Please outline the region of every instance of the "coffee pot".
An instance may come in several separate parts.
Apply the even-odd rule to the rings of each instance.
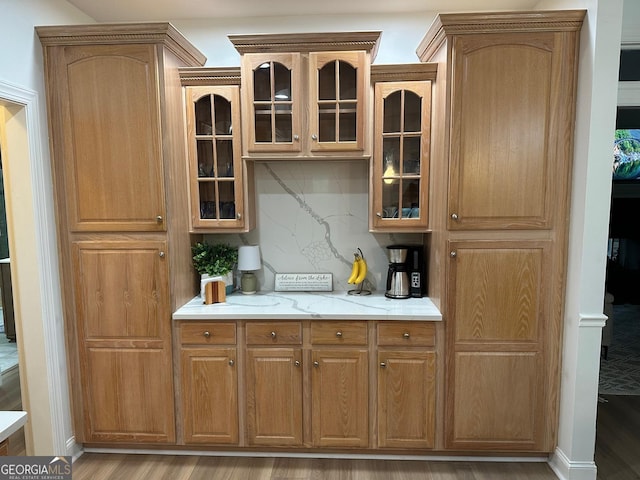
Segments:
[[[410,285],[408,271],[406,263],[409,247],[400,245],[392,245],[387,247],[388,252],[389,264],[387,276],[386,289],[385,296],[389,298],[400,299],[408,298],[411,296],[410,291]]]

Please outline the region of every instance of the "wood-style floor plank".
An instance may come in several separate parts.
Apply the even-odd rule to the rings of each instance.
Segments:
[[[246,457],[132,455],[87,453],[74,462],[73,473],[74,480],[100,480],[114,478],[125,478],[129,480],[349,480],[557,480],[547,463],[454,462],[405,460],[376,460]]]
[[[598,480],[640,480],[640,396],[626,395],[603,395],[605,402],[598,403],[598,413],[596,425],[596,442],[595,459],[598,470]]]

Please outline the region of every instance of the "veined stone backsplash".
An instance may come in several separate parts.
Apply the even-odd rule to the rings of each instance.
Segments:
[[[388,264],[386,245],[402,243],[423,244],[423,234],[373,234],[368,231],[368,199],[369,177],[367,161],[288,161],[256,162],[254,170],[255,176],[257,225],[253,231],[245,234],[213,234],[205,236],[208,242],[223,242],[235,245],[260,245],[263,269],[256,273],[259,291],[273,291],[275,273],[310,272],[332,272],[334,290],[349,290],[355,286],[347,284],[355,250],[360,247],[369,266],[365,287],[375,291],[384,291]]]

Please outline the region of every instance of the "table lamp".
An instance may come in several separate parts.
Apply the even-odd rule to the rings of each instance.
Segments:
[[[248,246],[240,246],[238,252],[238,270],[242,272],[241,281],[241,290],[243,294],[252,294],[256,293],[257,281],[255,274],[253,272],[261,269],[260,251],[258,245],[252,245]]]

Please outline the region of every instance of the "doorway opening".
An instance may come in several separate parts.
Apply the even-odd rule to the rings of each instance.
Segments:
[[[22,398],[20,382],[18,347],[13,304],[13,291],[11,277],[11,259],[9,249],[9,234],[7,221],[4,184],[3,149],[6,140],[4,135],[3,122],[0,122],[0,410],[6,410],[17,411],[22,410]],[[8,438],[9,455],[25,455],[26,451],[25,442],[24,428],[21,428]],[[0,114],[0,119],[5,118]]]

